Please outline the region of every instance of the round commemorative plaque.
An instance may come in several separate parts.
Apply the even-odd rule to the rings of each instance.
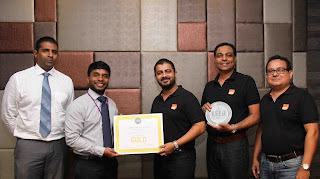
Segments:
[[[210,124],[215,125],[227,123],[231,120],[232,115],[232,111],[230,106],[226,103],[221,101],[218,101],[211,104],[211,111],[209,111],[207,110],[205,115],[207,120]]]

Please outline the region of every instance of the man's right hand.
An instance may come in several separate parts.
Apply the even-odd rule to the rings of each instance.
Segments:
[[[211,104],[208,102],[204,104],[201,108],[204,113],[206,113],[206,110],[211,111]]]
[[[253,159],[252,168],[253,176],[254,174],[255,178],[259,178],[260,172],[260,165],[258,160],[257,159]]]
[[[123,154],[119,154],[115,151],[114,150],[114,149],[107,147],[106,147],[104,152],[104,156],[109,157],[107,158],[111,158],[119,156],[123,156]]]

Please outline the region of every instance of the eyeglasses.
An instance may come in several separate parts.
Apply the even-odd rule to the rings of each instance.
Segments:
[[[277,70],[272,69],[268,69],[267,71],[267,75],[271,75],[275,73],[273,72],[277,72],[277,74],[284,74],[285,71],[289,69],[278,67],[280,68],[275,69]]]

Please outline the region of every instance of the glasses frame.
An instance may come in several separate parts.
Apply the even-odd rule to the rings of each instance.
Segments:
[[[278,67],[280,68],[275,69],[277,70],[272,69],[272,71],[268,70],[267,71],[267,75],[269,75],[269,76],[274,74],[274,72],[277,72],[277,74],[284,74],[286,70],[287,71],[290,71],[286,68]]]

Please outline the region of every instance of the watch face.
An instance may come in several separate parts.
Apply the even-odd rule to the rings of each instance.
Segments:
[[[308,170],[309,169],[309,165],[307,164],[302,164],[302,168],[305,170]]]

